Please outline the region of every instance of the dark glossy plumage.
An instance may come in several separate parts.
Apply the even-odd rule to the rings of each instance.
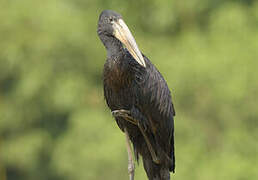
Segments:
[[[99,25],[98,33],[108,52],[108,56],[104,68],[103,74],[104,94],[107,104],[111,111],[115,110],[124,109],[128,110],[145,126],[145,131],[161,162],[160,164],[155,164],[153,161],[144,139],[138,127],[122,118],[116,118],[116,121],[122,132],[126,126],[135,150],[135,155],[138,160],[138,156],[141,155],[143,159],[144,168],[150,180],[169,180],[169,171],[174,172],[175,167],[174,144],[174,118],[175,113],[169,89],[163,77],[151,62],[144,56],[146,67],[141,66],[123,46],[121,42],[112,36],[106,36],[101,30],[101,25]]]

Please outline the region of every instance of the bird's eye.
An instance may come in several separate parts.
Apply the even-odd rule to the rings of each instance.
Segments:
[[[112,22],[114,21],[114,18],[113,17],[109,17],[109,21]]]

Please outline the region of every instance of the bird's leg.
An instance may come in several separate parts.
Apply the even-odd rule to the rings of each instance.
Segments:
[[[139,125],[138,124],[136,120],[132,118],[130,114],[131,114],[130,111],[122,109],[118,110],[116,110],[112,111],[112,115],[115,117],[121,117],[135,125]]]
[[[128,156],[128,166],[129,180],[134,180],[134,167],[133,156],[130,143],[129,135],[126,128],[124,128],[124,130],[126,138],[126,145]]]
[[[139,122],[138,126],[143,136],[149,150],[153,160],[156,164],[160,164],[160,161],[156,154],[156,153],[147,136],[143,128]]]
[[[159,164],[160,162],[159,158],[158,158],[154,149],[152,145],[149,140],[145,131],[147,129],[146,124],[147,120],[139,111],[139,110],[134,107],[133,107],[131,111],[125,110],[124,109],[116,110],[112,111],[112,115],[115,117],[122,117],[126,120],[130,122],[135,125],[137,125],[141,132],[143,136],[149,150],[153,160],[156,164]]]
[[[131,111],[131,113],[133,117],[133,119],[137,119],[137,123],[140,130],[143,136],[149,150],[153,160],[156,164],[160,164],[160,161],[156,154],[156,153],[151,143],[150,142],[149,138],[148,138],[146,133],[145,130],[147,129],[146,126],[147,119],[142,115],[143,114],[139,112],[139,110],[134,107],[133,107]]]

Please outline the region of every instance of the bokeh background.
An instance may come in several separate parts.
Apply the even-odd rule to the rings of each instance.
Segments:
[[[0,0],[0,180],[102,180],[127,179],[127,156],[124,137],[112,118],[103,98],[102,83],[102,70],[106,56],[106,52],[96,33],[98,17],[103,9],[112,9],[121,13],[132,32],[140,48],[164,75],[172,92],[176,113],[175,123],[176,155],[176,173],[172,178],[176,180],[216,180],[221,179],[258,180],[258,106],[258,2],[254,0],[159,0],[108,1],[102,0],[47,0],[43,1],[27,0]],[[136,167],[136,179],[147,179],[141,164]]]

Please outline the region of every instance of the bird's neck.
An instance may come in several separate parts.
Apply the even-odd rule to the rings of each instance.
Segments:
[[[107,51],[107,58],[116,57],[116,56],[120,56],[123,52],[124,51],[122,43],[118,40],[112,36],[105,36],[105,38],[101,39]]]

